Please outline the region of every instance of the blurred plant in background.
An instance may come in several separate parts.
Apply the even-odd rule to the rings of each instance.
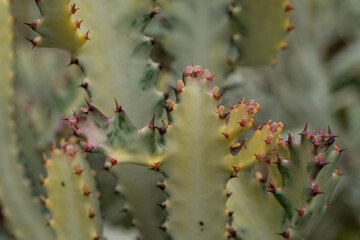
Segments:
[[[270,112],[276,111],[276,119],[282,119],[287,127],[292,131],[303,128],[304,122],[308,122],[313,128],[324,128],[329,124],[337,132],[341,134],[348,149],[344,154],[345,160],[341,163],[346,169],[346,175],[331,206],[319,225],[314,227],[312,239],[360,239],[360,163],[359,159],[360,151],[360,27],[360,6],[357,0],[304,0],[300,1],[293,1],[295,11],[292,16],[296,31],[287,36],[288,50],[279,53],[276,68],[248,69],[241,69],[240,74],[241,87],[237,89],[236,93],[228,94],[233,100],[239,97],[249,97],[259,93],[259,102],[265,109],[258,114],[263,116],[263,121]]]

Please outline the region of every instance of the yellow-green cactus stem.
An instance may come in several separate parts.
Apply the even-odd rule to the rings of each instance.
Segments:
[[[13,75],[12,68],[13,62],[12,37],[12,18],[10,14],[10,5],[8,0],[1,0],[0,3],[0,63],[0,130],[1,134],[0,139],[0,200],[2,207],[2,211],[10,230],[16,239],[23,240],[51,240],[55,238],[46,224],[45,218],[42,215],[40,205],[34,200],[28,185],[23,177],[23,172],[21,167],[18,163],[18,151],[16,147],[16,139],[14,121],[11,119],[14,113],[13,104],[13,90],[12,85]]]
[[[121,168],[121,163],[129,163],[147,166],[156,171],[160,171],[165,177],[165,181],[161,185],[168,195],[168,199],[164,203],[159,203],[168,213],[167,220],[160,228],[165,231],[174,239],[227,239],[234,236],[234,231],[228,227],[229,218],[226,207],[227,193],[225,187],[229,178],[257,163],[267,154],[272,152],[280,138],[279,134],[283,128],[281,123],[267,123],[260,129],[256,127],[253,137],[248,143],[244,143],[238,154],[233,154],[232,147],[237,144],[235,136],[241,133],[243,118],[252,125],[252,116],[259,109],[259,105],[251,101],[247,103],[240,102],[230,113],[232,119],[245,109],[247,109],[242,117],[237,125],[232,124],[233,120],[227,125],[226,115],[222,107],[218,108],[218,101],[220,97],[217,87],[212,88],[212,78],[208,70],[204,71],[200,66],[188,66],[183,73],[184,82],[180,80],[175,89],[180,100],[176,103],[169,99],[167,109],[171,110],[171,124],[164,120],[162,126],[155,126],[153,121],[149,122],[146,127],[137,130],[132,124],[120,107],[116,106],[114,118],[106,118],[97,108],[90,104],[83,111],[87,114],[87,118],[79,117],[70,122],[75,135],[84,136],[88,141],[82,145],[89,151],[100,151],[108,155],[107,167],[115,166]],[[160,137],[156,138],[155,130],[159,131]]]
[[[156,90],[156,82],[160,66],[150,59],[152,48],[152,39],[145,36],[142,32],[147,23],[152,11],[151,1],[130,0],[116,0],[101,2],[94,0],[75,0],[72,5],[69,0],[38,0],[37,4],[41,13],[41,17],[29,24],[40,36],[30,40],[34,46],[59,48],[70,52],[72,58],[71,63],[79,65],[85,73],[85,79],[82,85],[89,94],[93,103],[106,110],[115,97],[134,121],[135,126],[141,126],[145,123],[144,119],[150,118],[163,95]],[[111,114],[107,109],[104,114]]]
[[[63,140],[60,149],[51,148],[51,156],[43,161],[47,172],[47,177],[41,181],[48,194],[48,198],[42,197],[42,202],[50,211],[52,218],[49,222],[49,226],[55,230],[57,240],[97,240],[102,239],[102,225],[97,193],[91,169],[81,153],[78,153],[77,146]]]
[[[51,3],[45,0],[35,0],[40,10],[42,17],[36,19],[30,23],[27,23],[32,29],[38,32],[40,36],[30,40],[34,46],[45,47],[54,47],[63,49],[70,52],[72,55],[76,55],[85,42],[89,39],[88,34],[81,34],[78,30],[79,26],[80,26],[78,22],[72,20],[71,15],[76,12],[75,6],[71,7],[69,5],[71,0],[59,1],[51,1]]]
[[[283,211],[281,211],[281,206],[272,195],[272,194],[267,191],[263,183],[261,182],[263,177],[259,171],[254,171],[254,169],[249,170],[244,172],[238,173],[237,177],[230,180],[227,186],[231,196],[227,203],[227,207],[232,211],[234,211],[233,218],[233,227],[237,232],[238,239],[255,240],[262,240],[264,239],[271,240],[275,239],[282,240],[282,237],[277,234],[283,231],[281,227],[283,216]]]

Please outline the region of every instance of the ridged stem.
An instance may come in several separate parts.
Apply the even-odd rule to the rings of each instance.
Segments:
[[[16,147],[16,139],[14,123],[12,119],[13,111],[13,92],[12,83],[13,77],[12,66],[13,62],[12,41],[12,18],[10,14],[10,3],[6,0],[0,0],[0,22],[2,23],[0,27],[0,124],[0,130],[1,134],[0,139],[0,196],[3,209],[3,213],[6,219],[7,223],[16,239],[22,240],[52,240],[54,237],[50,229],[46,226],[46,222],[42,215],[40,207],[34,200],[31,194],[30,188],[23,178],[23,173],[21,168],[17,162],[18,155],[18,151]]]

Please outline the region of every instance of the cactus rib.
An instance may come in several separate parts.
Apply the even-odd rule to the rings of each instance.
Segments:
[[[48,198],[42,198],[43,204],[50,210],[52,217],[49,224],[54,230],[58,240],[63,240],[70,239],[77,240],[102,239],[102,226],[98,198],[94,181],[91,170],[81,153],[78,153],[77,147],[72,143],[62,140],[60,150],[52,146],[50,159],[44,159],[44,164],[47,171],[47,177],[43,180],[43,184],[48,194]],[[70,219],[73,221],[68,221]]]

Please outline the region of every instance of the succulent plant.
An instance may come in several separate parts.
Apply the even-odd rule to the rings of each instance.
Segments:
[[[92,103],[104,110],[108,114],[107,108],[113,100],[107,96],[116,97],[128,114],[137,128],[141,126],[154,114],[161,115],[162,109],[158,103],[166,104],[162,93],[155,88],[160,69],[168,70],[167,66],[172,69],[186,66],[186,61],[199,61],[203,64],[210,64],[208,56],[200,60],[193,57],[202,55],[196,53],[201,51],[201,44],[190,44],[195,41],[201,43],[207,35],[200,32],[194,35],[185,33],[185,38],[177,39],[172,36],[182,35],[184,28],[180,27],[172,20],[187,15],[179,15],[179,9],[185,14],[192,12],[187,10],[188,6],[197,6],[201,11],[202,15],[192,14],[195,19],[204,19],[202,28],[207,29],[214,24],[213,10],[223,19],[222,25],[214,29],[210,35],[218,37],[208,38],[210,50],[215,42],[220,41],[220,47],[224,42],[222,59],[216,51],[211,51],[219,63],[210,65],[221,75],[228,74],[235,65],[244,64],[268,64],[273,61],[277,50],[284,46],[283,39],[287,31],[291,29],[287,16],[291,8],[287,1],[280,0],[270,8],[262,7],[266,2],[252,4],[235,1],[230,4],[217,2],[213,4],[201,7],[197,1],[182,2],[148,1],[126,1],[101,4],[97,1],[77,1],[70,6],[70,1],[56,2],[43,0],[37,2],[42,17],[27,24],[41,36],[29,40],[35,47],[54,47],[68,51],[71,55],[71,63],[79,65],[86,77],[82,85],[88,93]],[[140,190],[134,197],[136,186],[129,178],[134,177],[135,172],[147,170],[138,167],[132,171],[118,170],[116,174],[121,181],[119,183],[126,198],[138,199],[143,196],[144,190]],[[249,44],[255,39],[259,39],[259,34],[268,39],[267,44],[261,44],[261,50],[251,56],[262,56],[256,59],[252,58],[244,49],[252,52],[253,45]],[[139,173],[138,182],[143,181],[144,187],[151,182],[156,183],[159,179],[153,174],[143,174]],[[260,24],[264,27],[257,19],[258,15],[268,16],[269,21],[265,31],[251,32]],[[171,66],[166,60],[166,55],[175,55],[167,51],[174,45],[178,45],[176,55],[177,63]],[[253,14],[240,14],[240,3]],[[173,79],[168,77],[161,77],[157,88],[164,89],[162,79]],[[158,20],[167,22],[172,25],[171,29],[162,24],[158,25]],[[140,210],[142,204],[138,204],[132,208],[133,215],[138,215],[133,211]],[[184,26],[192,32],[197,33],[193,25]],[[192,50],[184,52],[182,46],[191,46]],[[158,47],[166,52],[165,57],[158,53]],[[96,18],[89,18],[89,12],[95,12]],[[218,30],[227,32],[225,36],[218,34]],[[244,25],[239,22],[246,22],[247,27],[245,35]],[[160,193],[154,200],[165,197]],[[239,44],[240,35],[243,35],[243,41]],[[154,215],[151,219],[157,216],[157,212],[154,208]],[[240,47],[242,57],[238,57]],[[184,55],[191,53],[186,60]],[[146,225],[156,221],[149,220]],[[126,187],[133,190],[126,191]],[[191,19],[184,18],[187,22]],[[112,31],[115,26],[117,31]],[[167,75],[164,70],[162,74]]]
[[[219,1],[207,2],[186,0],[180,1],[113,1],[101,3],[94,0],[58,1],[36,0],[42,17],[26,24],[40,35],[28,40],[36,47],[59,48],[71,53],[70,65],[78,65],[84,76],[81,84],[88,102],[82,113],[76,113],[67,119],[74,135],[85,141],[78,145],[76,140],[61,141],[60,148],[50,147],[50,157],[42,160],[47,172],[39,182],[46,188],[47,196],[40,198],[52,217],[46,226],[40,207],[33,202],[30,188],[23,184],[22,172],[16,161],[23,158],[30,166],[31,177],[44,171],[38,155],[51,138],[67,134],[58,118],[71,108],[77,108],[83,96],[76,91],[74,80],[61,84],[63,92],[46,91],[60,88],[51,82],[37,88],[38,74],[28,74],[28,81],[18,82],[16,100],[19,113],[14,117],[11,76],[6,75],[12,71],[11,25],[8,2],[2,0],[0,7],[1,26],[0,34],[3,44],[0,48],[1,71],[0,112],[1,141],[0,196],[4,215],[9,228],[17,239],[103,239],[101,213],[93,175],[81,149],[90,154],[96,152],[107,156],[105,166],[117,179],[116,192],[122,194],[127,202],[124,209],[132,214],[134,226],[138,227],[140,239],[302,239],[308,236],[311,228],[325,209],[338,179],[342,175],[337,169],[337,161],[342,151],[334,141],[335,137],[329,129],[328,133],[303,132],[299,143],[290,136],[286,142],[280,138],[282,123],[266,121],[262,127],[255,127],[252,138],[250,128],[255,125],[253,117],[260,108],[258,103],[241,100],[226,112],[221,90],[213,85],[213,81],[223,87],[240,66],[275,64],[275,52],[287,47],[283,37],[293,28],[288,19],[288,12],[293,9],[289,1],[275,0],[271,3],[263,0],[256,1],[236,0],[225,3]],[[215,71],[217,78],[198,66],[185,67],[190,63],[199,63]],[[113,117],[109,118],[111,101],[117,99]],[[20,134],[20,156],[17,151],[15,130]],[[52,68],[45,67],[44,75],[54,76]],[[22,61],[19,57],[14,71],[19,71]],[[36,194],[45,192],[40,186],[36,186]],[[168,90],[167,84],[172,84],[174,92]],[[183,77],[174,85],[177,77]],[[33,104],[28,109],[27,101]],[[185,69],[181,76],[179,69]],[[25,74],[18,74],[22,80]]]
[[[166,209],[167,218],[160,228],[170,235],[172,239],[188,239],[195,236],[200,239],[263,239],[263,234],[276,240],[278,231],[286,239],[303,239],[308,233],[309,227],[326,207],[340,174],[336,168],[338,159],[342,150],[336,145],[330,152],[335,136],[331,132],[315,134],[303,130],[301,143],[297,143],[290,135],[288,141],[280,141],[280,133],[283,128],[282,122],[265,122],[260,131],[260,126],[255,127],[253,136],[248,142],[246,138],[239,142],[239,137],[244,136],[244,132],[254,125],[253,116],[261,107],[253,101],[246,103],[242,101],[230,108],[230,113],[225,113],[222,105],[218,106],[219,96],[219,87],[212,87],[213,77],[208,70],[203,71],[200,66],[188,66],[183,73],[183,80],[179,80],[175,88],[176,100],[168,99],[165,107],[169,115],[167,120],[162,120],[162,126],[155,126],[153,118],[143,129],[136,129],[117,102],[113,118],[107,118],[94,106],[88,102],[88,107],[82,109],[86,116],[76,114],[68,120],[75,135],[87,140],[81,143],[86,152],[101,152],[108,157],[105,167],[112,170],[121,168],[123,164],[136,164],[146,166],[162,174],[166,180],[158,183],[159,187],[167,193],[166,201],[157,203],[161,208]],[[263,173],[257,171],[255,176],[245,170],[258,163]],[[254,222],[263,224],[267,232],[260,231]],[[260,210],[265,207],[274,206],[264,213]],[[242,191],[248,192],[245,197]],[[145,239],[150,236],[140,236]],[[226,190],[227,181],[229,191]],[[233,180],[228,179],[239,176]]]

